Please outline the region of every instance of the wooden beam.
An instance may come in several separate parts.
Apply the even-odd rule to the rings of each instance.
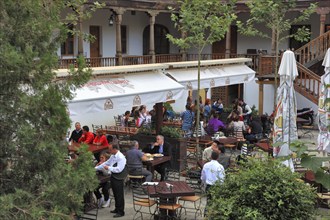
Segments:
[[[264,102],[263,104],[264,92],[264,84],[260,83],[259,86],[259,108],[258,106],[259,115],[262,115],[263,113],[263,106]]]

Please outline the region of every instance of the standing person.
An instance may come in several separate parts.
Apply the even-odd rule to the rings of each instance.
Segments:
[[[191,137],[192,133],[192,130],[194,118],[194,114],[191,109],[191,107],[190,105],[186,105],[186,111],[185,111],[181,113],[182,125],[182,129],[184,133],[185,137]]]
[[[110,205],[109,190],[111,187],[110,183],[109,181],[105,181],[107,182],[100,183],[97,189],[94,190],[94,193],[96,197],[98,200],[98,204],[99,208],[101,207],[105,208],[109,206]],[[103,151],[100,155],[100,162],[95,166],[98,166],[105,162],[109,159],[110,155],[108,153],[104,152]],[[102,189],[103,198],[99,190]]]
[[[171,153],[172,155],[171,149],[172,151],[171,145],[165,142],[164,140],[164,136],[160,135],[157,135],[156,138],[156,142],[151,145],[150,148],[145,149],[146,153],[149,153],[153,154],[158,153],[162,154],[165,156],[172,156]],[[161,174],[161,181],[164,181],[165,179],[165,169],[170,167],[170,161],[168,161],[166,162],[155,166],[155,170],[159,173]]]
[[[87,126],[83,126],[82,131],[83,129],[82,134],[83,135],[79,138],[78,143],[92,144],[94,139],[94,135],[93,133],[89,131],[89,127]]]
[[[242,98],[241,97],[238,101],[240,106],[241,106],[243,111],[243,114],[244,122],[245,120],[248,125],[250,123],[251,115],[252,115],[252,111],[249,105],[246,104]]]
[[[204,113],[205,124],[207,124],[210,117],[211,112],[211,108],[210,99],[206,99],[204,107],[204,111],[203,115]]]
[[[207,194],[207,200],[205,209],[204,213],[204,217],[207,213],[207,209],[208,203],[211,198],[211,194],[209,192],[210,188],[218,181],[223,182],[225,178],[225,174],[224,167],[217,161],[220,154],[215,151],[212,151],[211,156],[211,161],[206,163],[203,167],[201,175],[201,179],[204,184],[205,186],[206,184],[206,188],[205,190]]]
[[[152,173],[144,168],[142,162],[147,160],[148,159],[139,149],[139,143],[136,141],[132,141],[134,142],[134,144],[131,148],[131,149],[126,152],[126,157],[127,161],[128,169],[129,174],[134,175],[142,175],[145,177],[145,181],[147,182],[151,182],[152,180]]]
[[[81,128],[81,124],[78,122],[76,122],[75,125],[75,130],[73,130],[69,139],[69,141],[78,142],[79,138],[82,136],[83,132]]]
[[[222,100],[221,98],[218,98],[218,100],[214,102],[212,107],[216,112],[217,113],[219,114],[222,113],[223,109],[223,105]]]
[[[109,145],[109,150],[111,154],[111,157],[105,162],[100,165],[95,167],[96,170],[100,170],[100,171],[104,170],[110,174],[111,174],[110,178],[111,186],[113,191],[115,202],[115,209],[109,212],[114,213],[115,213],[114,218],[121,217],[125,215],[124,208],[125,204],[124,197],[124,179],[126,178],[127,174],[126,159],[124,155],[120,152],[117,145]]]
[[[129,125],[130,111],[126,111],[122,117],[121,118],[121,126],[124,127],[128,127]]]

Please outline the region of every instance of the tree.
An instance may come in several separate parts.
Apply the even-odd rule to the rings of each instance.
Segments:
[[[177,45],[184,50],[188,48],[195,48],[198,52],[198,94],[200,90],[200,66],[201,54],[205,46],[222,39],[229,28],[232,22],[236,17],[233,10],[234,8],[234,1],[225,1],[228,3],[221,3],[221,1],[215,0],[178,0],[178,9],[172,9],[173,12],[171,18],[179,32],[183,33],[184,37],[182,38],[177,38],[172,35],[168,34],[167,37],[171,42]],[[197,111],[196,130],[198,133],[200,118],[199,95],[197,95]]]
[[[72,98],[72,89],[86,82],[90,78],[91,70],[85,68],[84,59],[78,59],[78,70],[70,70],[70,77],[65,81],[56,81],[54,71],[58,66],[58,59],[56,52],[68,32],[68,28],[62,21],[60,17],[62,11],[66,8],[65,1],[22,0],[0,1],[0,89],[0,138],[1,142],[0,153],[0,219],[67,219],[81,209],[83,195],[86,191],[94,189],[97,183],[90,153],[83,148],[79,158],[72,164],[65,163],[64,159],[67,154],[67,144],[64,140],[70,121],[67,112],[66,102]]]
[[[240,168],[239,172],[235,173],[231,173],[227,175],[225,181],[221,184],[217,183],[211,190],[212,198],[208,210],[208,219],[220,220],[238,219],[251,220],[256,219],[260,220],[273,219],[313,219],[315,212],[316,194],[313,188],[299,179],[299,173],[292,173],[290,169],[280,164],[279,161],[269,159],[265,161],[258,161],[250,160]]]
[[[250,0],[246,3],[250,11],[250,18],[244,23],[240,21],[237,21],[238,30],[240,34],[251,36],[259,36],[265,38],[271,39],[271,44],[272,54],[276,56],[275,67],[275,89],[277,86],[277,79],[278,61],[279,45],[282,41],[292,37],[301,42],[310,40],[309,39],[310,30],[304,26],[298,29],[296,33],[292,34],[287,34],[290,29],[292,25],[308,20],[311,14],[315,12],[316,5],[312,4],[306,9],[298,11],[299,15],[292,18],[293,19],[288,18],[289,13],[290,13],[296,8],[296,4],[297,0],[289,0],[285,1],[281,0]],[[266,32],[261,31],[263,30],[258,30],[257,26],[261,24],[272,32],[270,35]],[[275,93],[275,103],[276,101],[276,91]]]

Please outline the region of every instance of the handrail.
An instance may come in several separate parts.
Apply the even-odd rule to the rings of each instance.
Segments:
[[[180,54],[158,54],[154,57],[156,57],[156,63],[167,63],[171,62],[192,61],[196,61],[198,58],[198,54],[186,54],[184,61],[183,59],[184,55]],[[116,66],[118,63],[116,57],[97,57],[93,58],[85,58],[87,66],[92,67],[103,67]],[[143,56],[135,55],[128,56],[122,56],[122,64],[125,65],[148,64],[152,63],[152,55],[141,55]],[[230,58],[234,58],[243,57],[250,58],[253,60],[247,64],[247,65],[254,70],[257,71],[258,67],[258,59],[259,55],[255,54],[230,54]],[[68,69],[72,65],[77,68],[77,63],[76,58],[70,58],[68,59],[60,59],[58,64],[60,69]],[[201,60],[205,60],[224,59],[226,54],[202,54]]]
[[[321,80],[319,76],[307,68],[303,65],[301,63],[297,62],[297,66],[299,75],[298,76],[295,80],[295,87],[296,91],[300,93],[310,100],[316,104],[318,103],[318,97],[321,84]]]
[[[303,46],[294,51],[295,52],[297,61],[306,66],[307,65],[311,63],[315,60],[319,61],[323,58],[327,50],[330,46],[330,31],[327,31],[327,32],[321,35],[307,43]]]

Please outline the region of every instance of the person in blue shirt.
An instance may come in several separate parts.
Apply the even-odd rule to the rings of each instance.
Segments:
[[[180,116],[181,116],[182,122],[182,129],[184,133],[185,137],[191,137],[192,133],[192,129],[194,120],[194,112],[192,112],[191,107],[190,105],[186,105],[186,111],[182,112]]]

